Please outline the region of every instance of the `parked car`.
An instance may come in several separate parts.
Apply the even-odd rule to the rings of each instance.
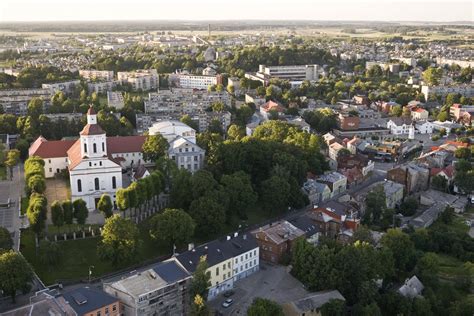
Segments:
[[[233,299],[229,298],[225,300],[222,304],[223,307],[226,308],[227,308],[233,304]]]
[[[236,293],[232,290],[230,290],[226,292],[222,295],[227,298],[228,298],[235,294]]]

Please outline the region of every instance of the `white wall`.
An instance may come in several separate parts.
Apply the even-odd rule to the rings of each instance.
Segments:
[[[45,164],[44,168],[45,172],[45,177],[47,178],[51,178],[53,177],[62,170],[67,168],[68,164],[67,159],[67,157],[61,157],[59,158],[48,158],[44,159]]]

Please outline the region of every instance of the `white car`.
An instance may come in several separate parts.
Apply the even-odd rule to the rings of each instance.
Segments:
[[[233,304],[233,299],[229,298],[230,299],[226,299],[222,304],[223,307],[226,308],[227,308]]]

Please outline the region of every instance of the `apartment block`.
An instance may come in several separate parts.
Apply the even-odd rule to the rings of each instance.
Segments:
[[[27,107],[29,102],[34,98],[42,98],[45,110],[50,104],[50,101],[52,94],[49,89],[18,89],[16,90],[0,90],[0,105],[3,109],[6,114],[11,114],[19,116],[27,114]]]
[[[105,71],[95,70],[91,69],[93,70],[79,70],[79,75],[85,79],[90,80],[99,80],[112,81],[114,78],[114,72],[112,71]]]
[[[120,92],[116,92],[108,91],[107,94],[107,103],[109,107],[112,107],[116,109],[122,109],[124,106],[124,101],[123,94]]]
[[[42,84],[42,88],[44,89],[48,89],[49,90],[51,94],[55,94],[57,92],[62,92],[65,94],[69,94],[73,93],[76,88],[80,85],[80,80],[70,80],[72,81],[58,82],[59,83]]]
[[[170,74],[168,78],[170,85],[175,87],[187,89],[192,89],[207,90],[208,87],[213,85],[222,84],[223,80],[221,75],[203,75],[181,74]]]
[[[116,280],[106,280],[103,285],[104,291],[120,300],[122,304],[122,311],[121,315],[128,316],[180,315],[188,315],[190,302],[189,293],[189,288],[191,280],[191,276],[177,260],[173,258],[146,269],[134,272]]]
[[[159,77],[157,71],[153,69],[149,69],[147,70],[137,70],[133,72],[118,72],[117,75],[118,80],[120,81],[122,85],[127,84],[131,86],[134,91],[147,91],[157,89],[159,84]]]

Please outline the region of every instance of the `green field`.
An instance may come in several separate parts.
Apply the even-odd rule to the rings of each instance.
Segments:
[[[48,266],[41,263],[36,253],[34,242],[34,235],[31,231],[27,230],[22,233],[21,246],[21,252],[34,268],[36,272],[44,283],[48,285],[60,282],[72,282],[87,279],[89,266],[95,266],[92,270],[92,278],[96,277],[151,260],[170,253],[172,250],[149,237],[148,230],[145,225],[139,225],[141,237],[143,242],[138,253],[133,262],[124,263],[114,266],[108,262],[100,260],[97,254],[97,249],[99,238],[90,238],[71,241],[65,241],[59,242],[62,249],[62,261],[55,267]]]

